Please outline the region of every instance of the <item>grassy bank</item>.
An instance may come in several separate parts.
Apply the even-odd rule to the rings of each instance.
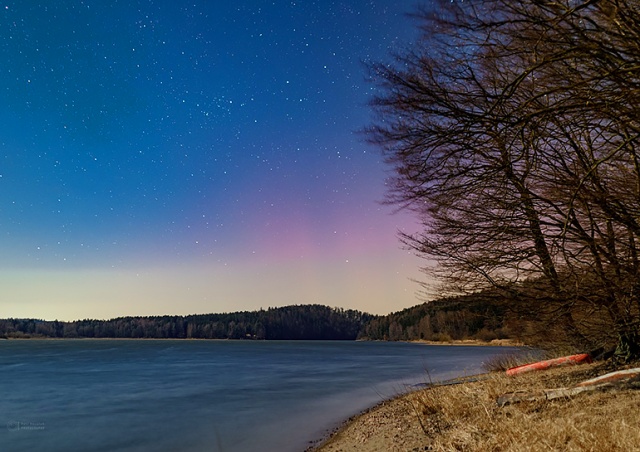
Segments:
[[[640,450],[640,391],[630,389],[597,391],[549,401],[530,401],[499,407],[495,400],[502,394],[517,391],[533,391],[570,386],[578,382],[606,373],[611,370],[601,363],[531,373],[509,378],[502,373],[489,374],[487,379],[458,385],[434,387],[418,391],[385,403],[353,419],[318,449],[323,452],[350,451],[448,451],[453,450],[476,451],[587,451],[623,451]]]

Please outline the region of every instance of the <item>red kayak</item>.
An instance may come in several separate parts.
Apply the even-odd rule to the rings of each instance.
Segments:
[[[591,363],[592,359],[590,355],[586,353],[578,354],[532,363],[511,368],[506,371],[506,374],[510,376],[537,370],[545,370],[554,367],[566,365],[572,365],[586,363]]]

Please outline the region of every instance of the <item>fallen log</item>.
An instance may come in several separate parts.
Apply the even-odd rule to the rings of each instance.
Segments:
[[[546,389],[538,391],[518,391],[501,395],[497,399],[498,406],[502,407],[508,404],[530,401],[550,400],[571,397],[583,392],[608,389],[612,388],[619,389],[640,389],[640,368],[633,368],[609,373],[577,384],[572,387],[566,388]]]
[[[600,387],[608,385],[630,385],[635,387],[636,383],[640,381],[640,368],[631,368],[633,369],[628,369],[612,372],[577,384],[576,387],[591,386],[596,386]]]
[[[498,406],[502,407],[508,404],[530,401],[551,400],[553,399],[570,397],[578,394],[582,392],[591,391],[597,389],[596,387],[573,387],[569,388],[547,389],[535,392],[533,391],[518,391],[502,395],[497,398],[497,402]]]

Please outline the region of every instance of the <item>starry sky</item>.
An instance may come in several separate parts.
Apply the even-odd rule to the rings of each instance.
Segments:
[[[393,207],[381,205],[388,173],[378,150],[365,143],[360,130],[372,120],[368,103],[376,88],[367,81],[363,62],[383,60],[418,38],[415,23],[405,15],[416,5],[388,0],[219,1],[215,0],[62,0],[41,2],[33,0],[0,2],[0,316],[67,320],[138,315],[186,314],[248,310],[294,304],[317,303],[383,314],[416,305],[420,260],[400,247],[396,231],[416,228],[408,213],[393,213]]]

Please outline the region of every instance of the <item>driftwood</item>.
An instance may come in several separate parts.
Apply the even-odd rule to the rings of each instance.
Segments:
[[[572,387],[567,388],[547,389],[539,391],[518,391],[502,395],[498,397],[497,402],[498,406],[502,407],[508,404],[529,401],[549,400],[570,397],[583,392],[598,390],[603,390],[612,388],[619,389],[640,389],[640,368],[629,369],[613,372],[579,383]]]

